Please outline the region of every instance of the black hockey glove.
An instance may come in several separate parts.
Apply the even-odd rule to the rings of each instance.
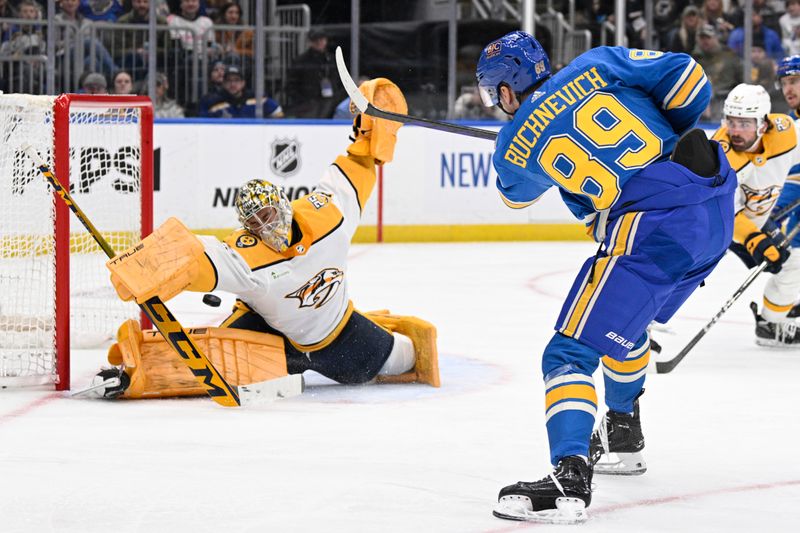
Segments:
[[[783,265],[790,255],[785,237],[777,226],[770,232],[769,224],[765,224],[764,228],[759,232],[754,232],[747,236],[743,244],[757,265],[767,260],[768,266],[764,269],[768,272],[775,274],[781,271]]]

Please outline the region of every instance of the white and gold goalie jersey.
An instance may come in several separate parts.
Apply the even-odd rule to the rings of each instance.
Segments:
[[[736,152],[730,148],[727,127],[722,127],[716,131],[712,138],[720,142],[731,166],[737,173],[738,188],[735,199],[735,214],[745,211],[745,216],[760,228],[767,220],[777,201],[791,168],[800,162],[800,126],[788,116],[783,114],[768,114],[772,126],[761,138],[763,149],[761,153]]]
[[[340,156],[326,171],[314,192],[292,201],[294,227],[292,241],[296,241],[295,232],[298,227],[302,237],[284,253],[275,252],[250,233],[243,229],[234,232],[222,242],[213,237],[201,237],[207,254],[216,271],[217,281],[215,289],[231,292],[264,318],[269,325],[284,334],[299,349],[306,351],[323,347],[336,337],[353,311],[348,295],[347,258],[350,242],[358,226],[362,210],[375,185],[375,170],[371,159]],[[359,165],[358,160],[368,162],[368,166]]]

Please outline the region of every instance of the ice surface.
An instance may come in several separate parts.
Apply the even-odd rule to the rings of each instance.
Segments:
[[[498,489],[511,482],[541,478],[549,469],[539,360],[567,289],[582,260],[596,252],[593,243],[536,243],[354,245],[349,268],[352,298],[360,310],[384,308],[425,318],[438,326],[443,388],[414,385],[341,387],[314,376],[304,396],[249,410],[221,408],[208,399],[110,402],[72,399],[47,390],[0,391],[0,532],[14,532],[452,532],[566,531],[572,527],[584,532],[797,532],[800,515],[800,466],[797,461],[800,421],[796,403],[800,373],[800,351],[773,351],[755,346],[748,301],[759,300],[766,273],[734,306],[671,375],[649,375],[641,405],[649,471],[641,478],[596,477],[589,521],[582,526],[547,526],[498,520],[490,514]],[[669,325],[675,333],[656,333],[668,356],[676,353],[738,287],[748,273],[734,258],[727,258]],[[169,304],[186,326],[218,322],[231,300],[226,294],[221,308],[204,307],[198,295],[183,295]],[[102,351],[74,351],[73,387],[86,385],[105,358]]]

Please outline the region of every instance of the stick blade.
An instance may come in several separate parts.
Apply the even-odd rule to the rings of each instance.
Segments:
[[[302,374],[293,374],[252,384],[239,386],[239,396],[242,406],[253,406],[272,402],[276,400],[288,398],[300,395],[304,390],[305,386]]]
[[[335,53],[335,57],[338,73],[342,83],[352,102],[360,112],[366,112],[369,105],[367,98],[359,91],[355,82],[349,72],[345,63],[341,47],[337,46]]]

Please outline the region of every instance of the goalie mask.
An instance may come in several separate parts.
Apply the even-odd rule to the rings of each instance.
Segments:
[[[270,248],[277,252],[281,253],[287,250],[291,239],[292,207],[283,189],[265,180],[251,180],[241,187],[236,197],[235,204],[239,220],[245,229],[257,236]]]

